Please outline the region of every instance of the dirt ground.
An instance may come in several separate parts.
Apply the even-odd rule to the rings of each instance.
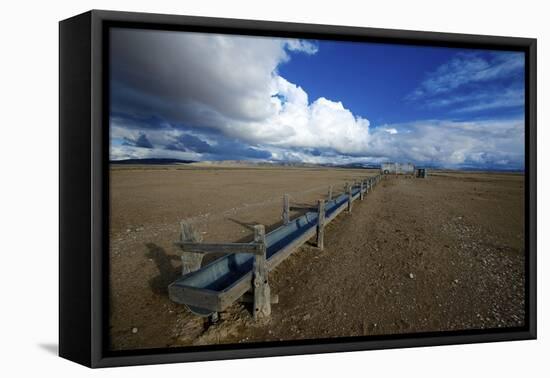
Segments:
[[[329,185],[334,185],[335,193],[343,190],[344,184],[377,172],[357,169],[295,168],[203,167],[179,165],[155,167],[112,167],[111,171],[110,322],[112,350],[300,339],[521,326],[524,321],[524,176],[519,174],[432,172],[427,180],[387,177],[362,201],[356,200],[352,213],[342,212],[325,230],[324,251],[307,244],[290,256],[270,274],[271,292],[279,295],[279,303],[272,305],[272,320],[266,325],[254,324],[247,305],[236,303],[220,315],[221,321],[213,326],[168,299],[167,286],[180,275],[180,261],[177,248],[172,245],[179,235],[179,220],[193,217],[206,241],[243,241],[252,239],[251,225],[261,223],[269,230],[280,224],[282,194],[289,193],[293,204],[310,205],[325,197]]]

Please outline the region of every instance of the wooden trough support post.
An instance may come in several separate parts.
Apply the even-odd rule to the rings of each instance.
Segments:
[[[360,200],[363,200],[364,198],[364,184],[363,180],[361,180],[360,185]]]
[[[253,311],[254,319],[258,321],[261,320],[268,320],[271,314],[271,304],[270,287],[268,281],[268,273],[266,261],[266,250],[265,227],[262,225],[254,225],[254,241],[259,247],[258,251],[255,254],[253,273],[253,290],[254,296]]]
[[[352,210],[352,188],[350,185],[346,184],[346,188],[348,195],[348,209],[347,209],[350,214]]]
[[[333,191],[333,187],[334,186],[330,185],[328,191],[328,201],[332,201]]]
[[[317,234],[317,238],[316,243],[318,248],[322,250],[324,249],[324,236],[325,214],[325,201],[321,199],[319,200],[318,201],[318,215]]]
[[[202,261],[204,255],[200,253],[184,251],[181,256],[182,266],[182,276],[187,274],[200,269]],[[181,242],[185,242],[200,243],[202,239],[199,232],[195,229],[191,223],[184,221],[182,221],[180,225],[181,227]]]
[[[290,216],[289,215],[290,208],[289,203],[289,196],[288,194],[284,194],[283,199],[283,210],[282,214],[283,224],[286,225],[289,223]]]

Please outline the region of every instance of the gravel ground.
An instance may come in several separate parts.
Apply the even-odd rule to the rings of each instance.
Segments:
[[[308,243],[283,262],[270,276],[271,292],[279,295],[279,303],[272,306],[272,320],[267,324],[255,324],[246,305],[236,303],[220,315],[222,320],[213,326],[168,299],[166,287],[179,273],[180,262],[172,242],[178,238],[178,219],[198,216],[205,240],[235,241],[250,238],[250,224],[262,223],[274,228],[279,223],[281,193],[289,192],[296,203],[311,204],[324,195],[329,183],[340,189],[344,182],[375,173],[358,170],[311,169],[116,169],[112,170],[111,275],[111,345],[114,350],[126,349],[334,337],[521,326],[524,321],[524,177],[512,174],[433,172],[427,180],[389,177],[362,201],[355,201],[352,213],[343,213],[325,230],[325,249],[320,251]],[[223,195],[216,196],[209,192],[215,187],[224,188]]]

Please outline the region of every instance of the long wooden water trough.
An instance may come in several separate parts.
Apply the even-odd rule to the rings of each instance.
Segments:
[[[276,303],[277,297],[271,295],[269,286],[268,273],[274,269],[287,257],[315,235],[317,247],[323,248],[324,227],[346,209],[351,212],[353,201],[363,198],[381,179],[381,174],[364,179],[353,185],[347,185],[344,193],[332,199],[332,188],[329,189],[329,199],[317,201],[319,206],[294,219],[289,219],[289,202],[286,194],[283,203],[283,225],[265,235],[264,225],[255,225],[254,241],[246,243],[210,244],[200,242],[200,237],[190,223],[182,222],[181,240],[175,243],[182,249],[182,276],[169,285],[169,296],[172,301],[185,305],[194,313],[200,316],[215,316],[238,300],[247,300],[253,303],[253,314],[255,319],[269,318],[271,311],[271,303]],[[200,264],[204,253],[228,253],[201,268]]]

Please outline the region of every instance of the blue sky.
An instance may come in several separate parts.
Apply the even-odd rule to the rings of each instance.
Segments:
[[[522,53],[505,53],[444,48],[346,42],[319,41],[317,54],[310,56],[298,53],[288,64],[282,64],[279,70],[282,76],[303,86],[311,97],[315,98],[323,96],[343,102],[358,115],[369,118],[372,124],[398,123],[421,119],[458,118],[465,119],[518,116],[523,116],[523,104],[475,111],[459,114],[460,106],[429,106],[429,102],[413,101],[411,93],[438,68],[462,55],[466,61],[469,55],[491,63],[499,56],[508,56],[512,59],[523,60]],[[467,85],[437,96],[442,100],[451,98],[456,94],[475,96],[480,91],[499,91],[508,87],[514,87],[523,92],[524,87],[523,64],[515,72],[480,83],[484,85]]]
[[[359,162],[404,161],[425,165],[455,168],[522,169],[524,157],[524,53],[348,42],[295,40],[191,33],[116,29],[111,38],[111,159],[166,157],[195,160],[263,160],[342,164]]]

